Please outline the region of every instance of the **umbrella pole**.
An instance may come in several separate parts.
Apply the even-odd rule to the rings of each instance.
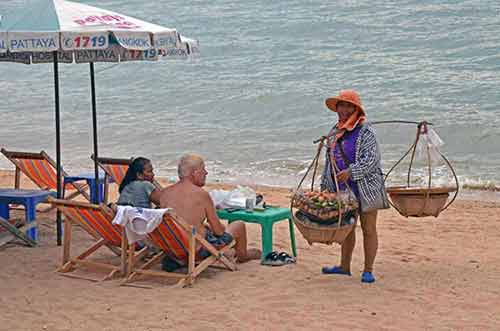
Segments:
[[[56,133],[56,157],[57,179],[57,198],[60,199],[62,198],[61,172],[61,159],[60,136],[60,113],[59,90],[59,84],[58,61],[58,52],[54,50],[53,54],[54,72],[54,79],[55,101],[55,111]],[[61,212],[57,210],[56,222],[57,232],[57,245],[60,246],[62,242],[62,229]]]
[[[96,103],[95,86],[94,63],[90,61],[90,71],[91,87],[92,109],[93,133],[94,162],[95,180],[95,184],[96,186],[94,191],[95,193],[93,199],[96,204],[100,203],[99,198],[100,187],[99,182],[98,157],[98,149],[97,130],[97,126]]]

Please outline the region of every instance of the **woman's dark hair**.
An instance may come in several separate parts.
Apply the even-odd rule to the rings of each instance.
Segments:
[[[137,180],[137,174],[142,174],[144,171],[145,165],[151,162],[149,159],[142,157],[137,157],[132,160],[126,173],[119,187],[119,192],[121,193],[124,188],[131,182]]]

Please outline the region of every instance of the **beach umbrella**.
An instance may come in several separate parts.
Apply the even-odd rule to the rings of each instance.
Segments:
[[[11,62],[28,64],[53,63],[54,79],[56,141],[57,185],[57,197],[61,198],[62,189],[61,176],[59,79],[58,63],[88,63],[90,67],[93,131],[94,167],[97,186],[99,188],[98,167],[97,163],[98,151],[94,62],[151,61],[175,57],[185,57],[198,53],[199,47],[197,41],[181,36],[177,30],[150,23],[112,11],[65,0],[37,0],[23,7],[16,8],[10,13],[0,16],[0,62]],[[62,233],[60,212],[57,214],[57,241],[60,246]]]

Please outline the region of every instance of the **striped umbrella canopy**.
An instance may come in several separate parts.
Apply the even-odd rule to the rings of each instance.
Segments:
[[[62,187],[61,178],[59,86],[58,63],[90,63],[90,70],[93,126],[93,137],[95,178],[99,188],[98,167],[97,163],[98,153],[94,64],[96,62],[151,61],[169,58],[187,57],[199,53],[198,41],[181,36],[177,30],[144,21],[109,10],[65,0],[36,0],[26,6],[14,9],[11,13],[0,16],[0,62],[12,62],[28,64],[45,63],[53,63],[54,73],[56,139],[57,185],[57,197],[61,198]],[[61,225],[60,214],[57,216],[57,230],[58,244],[61,244]],[[94,201],[99,200],[96,193]]]

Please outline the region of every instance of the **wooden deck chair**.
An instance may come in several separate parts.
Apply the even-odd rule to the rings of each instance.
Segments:
[[[106,269],[111,271],[102,280],[110,279],[117,273],[126,277],[127,267],[127,252],[133,252],[134,256],[129,260],[137,261],[147,253],[147,246],[137,252],[128,248],[128,244],[124,228],[112,224],[115,212],[104,204],[98,205],[80,202],[64,200],[60,200],[49,197],[49,202],[62,212],[65,217],[64,228],[63,255],[62,264],[58,271],[64,274],[73,270],[79,265],[84,265],[96,268]],[[76,257],[71,257],[71,253],[72,225],[80,225],[89,235],[93,237],[96,241],[82,253]],[[118,256],[121,257],[119,266],[109,263],[90,261],[87,258],[97,251],[100,247],[106,247]],[[71,277],[80,278],[95,281],[99,280],[66,274]]]
[[[124,283],[125,284],[132,282],[140,275],[179,279],[175,286],[187,286],[192,284],[197,276],[206,269],[218,262],[222,263],[226,268],[232,271],[236,271],[236,265],[223,254],[235,245],[234,240],[229,244],[221,248],[216,248],[202,237],[193,226],[188,224],[179,217],[172,211],[168,211],[164,215],[162,223],[152,232],[148,236],[161,251],[156,254],[148,261],[141,266],[127,272],[128,276]],[[178,273],[148,270],[154,265],[158,263],[163,256],[168,256],[176,260],[187,264],[187,273]],[[209,252],[210,256],[202,260],[198,256],[199,251],[194,250],[198,242],[202,247]],[[136,263],[130,260],[128,264],[131,269]],[[133,260],[133,255],[129,252],[129,258]],[[129,248],[133,250],[134,246]]]
[[[28,177],[28,178],[42,190],[57,190],[57,167],[56,163],[46,152],[42,151],[38,153],[26,152],[8,151],[3,148],[0,150],[15,166],[15,178],[14,189],[20,189],[20,179],[21,173]],[[84,196],[90,202],[90,197],[86,189],[88,186],[87,184],[73,183],[67,183],[63,189],[63,197],[67,199],[72,199],[80,195]],[[62,170],[62,177],[67,176],[67,173]],[[68,196],[64,196],[66,191],[72,191]]]
[[[100,168],[105,172],[104,195],[104,202],[107,203],[109,195],[109,187],[110,179],[118,185],[120,185],[123,180],[128,169],[129,165],[133,160],[133,158],[116,158],[102,157],[98,157],[97,162]],[[154,181],[153,183],[157,188],[161,189],[162,187],[158,182]],[[90,159],[95,160],[93,153]]]

